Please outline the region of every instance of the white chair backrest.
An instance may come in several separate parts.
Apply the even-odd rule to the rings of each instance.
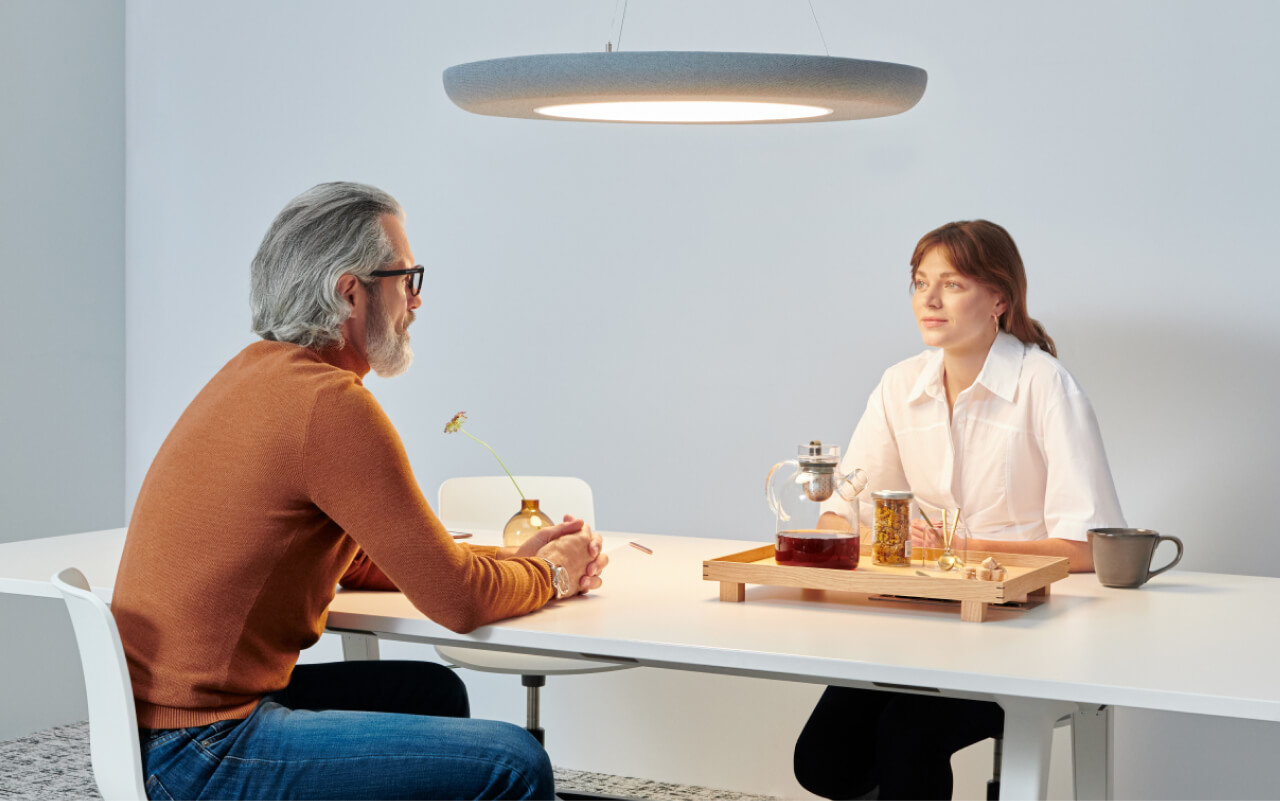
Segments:
[[[437,514],[452,525],[463,525],[500,530],[520,508],[520,497],[507,475],[451,478],[441,484],[438,495]],[[539,507],[554,523],[559,523],[566,513],[581,518],[591,527],[595,527],[594,506],[591,488],[583,479],[573,477],[515,476],[516,480],[527,498],[539,500]]]
[[[142,773],[139,736],[133,694],[126,661],[116,623],[106,603],[92,593],[88,581],[77,568],[67,568],[54,575],[51,581],[64,598],[72,621],[85,678],[90,721],[90,747],[93,772],[101,794],[106,801],[147,799]]]

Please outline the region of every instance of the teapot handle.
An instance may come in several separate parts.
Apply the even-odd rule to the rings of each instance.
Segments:
[[[784,510],[774,490],[773,479],[775,472],[781,467],[788,465],[799,467],[798,460],[789,460],[775,464],[770,470],[766,479],[766,497],[770,508],[778,519],[785,521],[790,520],[790,516]]]
[[[857,468],[841,477],[837,490],[841,498],[847,501],[852,501],[867,487],[869,480],[868,476],[863,470]]]

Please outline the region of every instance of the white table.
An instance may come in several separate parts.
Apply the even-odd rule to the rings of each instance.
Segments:
[[[758,546],[759,542],[604,533],[607,550],[633,539],[654,549],[651,557],[627,547],[614,551],[604,590],[460,635],[426,619],[399,593],[339,592],[327,620],[331,629],[413,641],[630,661],[649,666],[853,686],[902,686],[964,697],[994,698],[1006,711],[1002,798],[1044,797],[1053,722],[1083,705],[1112,705],[1280,722],[1280,686],[1274,670],[1280,659],[1270,612],[1280,607],[1280,579],[1173,571],[1137,591],[1102,588],[1090,573],[1054,583],[1049,603],[1025,612],[994,609],[985,623],[961,622],[958,610],[889,604],[846,593],[748,586],[745,603],[721,603],[718,584],[701,579],[701,561]],[[68,564],[80,567],[102,597],[109,599],[125,531],[111,530],[0,545],[0,592],[55,596],[47,577]],[[1101,776],[1094,792],[1109,792],[1109,776]]]

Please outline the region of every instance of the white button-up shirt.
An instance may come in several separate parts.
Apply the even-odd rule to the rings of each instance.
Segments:
[[[999,333],[974,384],[959,394],[949,419],[943,375],[943,352],[929,349],[888,369],[870,398],[841,463],[842,473],[859,467],[869,475],[869,487],[860,496],[862,527],[870,527],[873,513],[872,491],[910,489],[931,518],[938,509],[961,509],[971,537],[998,540],[1035,540],[1049,537],[1085,541],[1088,528],[1125,525],[1093,410],[1084,392],[1055,357],[1004,332]],[[851,505],[835,496],[822,507],[851,518]]]

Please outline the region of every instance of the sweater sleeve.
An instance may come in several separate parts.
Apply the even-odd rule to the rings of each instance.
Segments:
[[[350,565],[339,581],[339,585],[345,589],[396,591],[400,589],[377,566],[364,550],[359,550]]]
[[[304,481],[310,499],[359,545],[369,565],[356,565],[354,580],[379,581],[373,570],[402,591],[422,614],[454,631],[467,632],[481,625],[541,608],[554,594],[551,571],[540,559],[517,558],[501,560],[454,542],[429,506],[414,477],[400,437],[370,392],[354,380],[319,390],[308,423],[304,449]]]
[[[399,591],[399,589],[373,561],[365,551],[361,549],[357,553],[347,570],[338,582],[344,589],[363,590]],[[469,544],[465,546],[478,555],[496,556],[497,547],[491,546],[477,546]]]

